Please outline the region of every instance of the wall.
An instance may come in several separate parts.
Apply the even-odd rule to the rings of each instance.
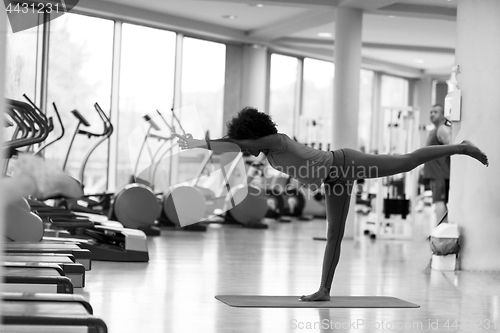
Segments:
[[[461,121],[454,124],[455,143],[465,139],[469,139],[489,154],[490,165],[487,169],[475,160],[462,156],[452,157],[450,188],[449,220],[460,226],[462,248],[460,256],[461,270],[483,270],[500,271],[500,261],[497,257],[500,253],[500,190],[500,146],[500,132],[498,128],[500,121],[500,32],[500,0],[486,0],[476,1],[460,0],[458,4],[457,25],[456,62],[460,69],[457,79],[462,93],[462,106]]]

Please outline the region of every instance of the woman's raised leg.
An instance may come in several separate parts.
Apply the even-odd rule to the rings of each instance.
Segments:
[[[337,178],[343,180],[353,180],[365,178],[374,178],[383,177],[409,171],[424,163],[437,159],[457,154],[470,156],[476,159],[485,165],[488,165],[488,160],[486,155],[469,141],[465,141],[460,144],[433,146],[429,146],[418,149],[410,153],[402,155],[381,155],[367,154],[351,149],[342,149],[345,157],[345,164],[336,163],[333,167],[332,171]]]

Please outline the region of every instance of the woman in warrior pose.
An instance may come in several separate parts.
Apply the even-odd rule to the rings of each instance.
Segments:
[[[409,171],[426,162],[451,155],[467,155],[488,166],[487,156],[468,140],[458,144],[424,147],[403,155],[377,155],[367,154],[348,148],[344,148],[332,151],[321,151],[299,143],[289,138],[286,134],[278,133],[276,126],[268,115],[248,106],[227,124],[228,129],[227,136],[222,139],[208,141],[193,139],[191,135],[177,135],[179,146],[183,149],[202,148],[220,152],[235,151],[235,147],[242,151],[257,156],[261,153],[265,154],[271,166],[279,171],[286,173],[312,189],[317,189],[324,183],[327,214],[327,242],[323,262],[321,279],[319,290],[313,294],[301,297],[301,301],[330,301],[330,290],[336,268],[340,257],[341,245],[350,201],[351,191],[356,180],[360,179],[383,177]]]

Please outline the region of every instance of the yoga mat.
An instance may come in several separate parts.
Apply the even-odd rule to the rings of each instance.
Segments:
[[[304,302],[299,300],[299,296],[267,296],[245,295],[218,295],[214,297],[224,303],[232,307],[273,308],[419,308],[420,306],[394,297],[380,296],[332,296],[330,301],[310,302]]]

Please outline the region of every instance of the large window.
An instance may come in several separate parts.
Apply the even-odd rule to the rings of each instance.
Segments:
[[[359,109],[358,138],[359,148],[364,151],[368,151],[372,150],[370,141],[371,131],[373,96],[373,86],[374,72],[369,70],[362,69],[360,73],[360,94]]]
[[[183,39],[181,104],[183,108],[188,107],[195,108],[197,114],[200,119],[194,119],[186,115],[180,114],[182,122],[186,123],[186,128],[193,127],[192,122],[198,122],[204,131],[209,130],[211,138],[220,138],[223,131],[223,105],[225,73],[225,44],[211,42],[187,37]],[[205,135],[204,133],[191,133],[197,137]]]
[[[121,37],[119,82],[118,111],[114,135],[117,141],[116,187],[127,184],[131,179],[149,168],[170,145],[157,138],[151,138],[142,146],[149,126],[143,118],[146,114],[156,119],[162,133],[154,133],[166,137],[171,134],[157,115],[156,110],[161,111],[170,123],[172,119],[170,110],[174,105],[180,107],[176,110],[185,130],[200,138],[208,129],[212,138],[220,137],[224,131],[223,116],[223,98],[225,73],[225,44],[185,37],[180,40],[174,32],[123,23],[120,35],[114,36],[114,21],[75,14],[67,14],[50,22],[50,38],[48,68],[48,116],[55,118],[52,102],[56,102],[65,126],[66,136],[47,150],[44,156],[62,168],[77,121],[70,111],[78,110],[92,125],[84,130],[97,133],[102,131],[103,125],[93,105],[97,102],[108,115],[110,111],[114,38]],[[303,143],[327,150],[331,139],[333,103],[334,66],[332,62],[272,54],[270,70],[270,97],[269,112],[278,126],[279,131],[295,137]],[[7,36],[7,63],[5,93],[6,97],[23,100],[22,94],[26,94],[36,102],[40,103],[42,56],[41,26]],[[360,70],[359,140],[361,148],[370,149],[370,127],[372,108],[373,71]],[[88,193],[106,190],[108,169],[107,161],[110,153],[105,142],[94,152],[86,167],[84,183]],[[408,99],[408,80],[384,75],[381,88],[381,108],[406,108]],[[78,178],[85,153],[96,139],[77,134],[65,171]],[[178,172],[179,179],[190,179],[193,170],[183,166],[176,170],[161,170],[168,173]],[[174,88],[176,76],[182,81],[177,82],[179,100],[174,100]],[[180,65],[175,73],[176,54],[182,55]],[[55,137],[61,130],[56,122],[54,131],[49,138]],[[182,52],[176,52],[177,42],[182,40]],[[301,91],[297,87],[300,79]]]
[[[16,33],[12,33],[10,27],[7,27],[6,42],[6,66],[5,87],[4,96],[8,98],[26,101],[21,95],[25,94],[32,100],[36,99],[35,95],[37,79],[37,58],[40,54],[37,42],[42,30],[39,26]]]
[[[382,75],[381,86],[381,103],[382,107],[407,107],[408,103],[408,80],[402,78],[386,75]]]
[[[46,157],[62,168],[71,139],[77,124],[77,120],[70,111],[77,110],[88,120],[91,126],[83,129],[96,133],[103,132],[103,124],[94,108],[94,104],[98,103],[109,116],[111,91],[112,57],[114,21],[73,14],[66,14],[50,22],[50,38],[48,80],[47,114],[55,119],[52,103],[56,104],[64,124],[66,133],[62,140],[49,147],[45,153]],[[85,168],[85,178],[83,182],[88,193],[105,190],[107,185],[108,153],[107,144],[101,144],[91,157]],[[66,172],[80,179],[82,162],[86,152],[95,142],[96,138],[88,138],[82,135],[76,136],[66,167]],[[60,130],[56,124],[56,128],[53,135],[57,135]]]
[[[333,103],[334,94],[333,90],[334,74],[334,63],[307,58],[303,62],[303,88],[302,108],[300,116],[296,117],[294,112],[298,91],[296,86],[298,77],[298,66],[299,62],[297,58],[275,54],[271,58],[270,89],[270,113],[274,120],[279,126],[279,131],[296,136],[300,142],[325,150],[328,149],[331,138]],[[372,105],[373,101],[372,93],[374,72],[361,69],[360,75],[359,131],[358,129],[360,149],[369,149],[370,139]]]
[[[303,87],[303,103],[300,124],[299,141],[310,145],[314,144],[315,148],[321,147],[324,151],[331,141],[332,116],[333,110],[333,94],[334,72],[334,63],[306,58],[304,62]]]
[[[277,54],[271,54],[271,60],[270,83],[270,114],[273,120],[278,126],[278,132],[285,133],[291,137],[296,134],[294,130],[295,111],[296,107],[295,103],[297,91],[297,79],[298,59],[293,57],[285,56]]]
[[[11,27],[7,24],[4,30],[0,31],[6,35],[6,52],[4,96],[9,99],[20,100],[26,102],[22,94],[26,94],[32,101],[37,102],[36,88],[38,80],[38,63],[37,59],[40,54],[37,42],[41,34],[42,28],[36,27],[16,33],[12,33]],[[14,137],[19,138],[19,133],[16,131],[15,120],[6,116],[6,118],[13,126],[3,129],[3,138],[5,142],[11,141]]]
[[[381,81],[381,111],[383,142],[382,152],[392,154],[400,154],[408,152],[408,143],[412,136],[415,129],[413,127],[413,114],[408,112],[408,80],[397,77],[383,75]]]
[[[143,118],[144,115],[155,116],[158,110],[168,118],[173,104],[173,94],[176,40],[175,33],[167,31],[129,24],[123,24],[122,36],[120,84],[119,115],[118,130],[116,134],[118,138],[117,186],[121,186],[130,182],[132,175],[136,176],[153,164],[153,158],[163,142],[153,139],[149,139],[143,149],[140,151],[148,126]],[[164,123],[156,121],[162,130],[162,135],[170,135]]]
[[[185,131],[192,134],[196,138],[203,138],[208,130],[210,138],[221,138],[223,131],[223,110],[225,75],[225,57],[226,49],[224,44],[184,37],[182,41],[181,93],[180,100],[180,109],[176,110]],[[179,155],[176,179],[179,183],[196,178],[199,167],[205,155],[197,149],[188,151],[182,151]]]

